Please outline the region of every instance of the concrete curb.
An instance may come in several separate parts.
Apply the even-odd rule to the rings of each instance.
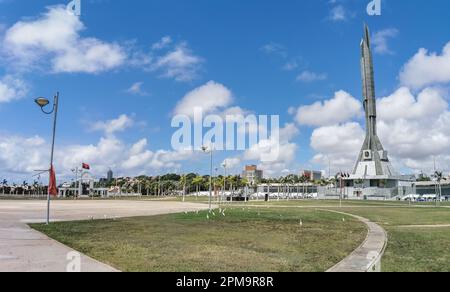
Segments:
[[[359,216],[343,212],[321,209],[320,210],[349,216],[357,219],[365,224],[368,229],[368,233],[364,242],[354,251],[347,257],[326,272],[381,272],[381,260],[385,252],[388,240],[387,233],[382,227],[375,223],[374,223],[367,219]]]

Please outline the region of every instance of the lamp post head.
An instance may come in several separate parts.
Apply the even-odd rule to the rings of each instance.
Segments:
[[[50,103],[48,99],[43,97],[40,97],[35,99],[35,103],[42,108],[46,106]]]

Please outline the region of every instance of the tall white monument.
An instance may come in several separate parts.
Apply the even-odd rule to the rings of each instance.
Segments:
[[[346,186],[351,192],[350,196],[366,197],[371,196],[383,198],[399,195],[405,191],[400,189],[411,184],[404,180],[404,178],[395,171],[389,159],[388,153],[383,147],[377,133],[377,112],[375,90],[374,73],[369,30],[366,24],[363,41],[361,43],[361,69],[363,88],[363,99],[366,122],[366,137],[353,172],[346,181]]]

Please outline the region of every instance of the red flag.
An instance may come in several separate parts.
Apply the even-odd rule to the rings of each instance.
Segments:
[[[82,168],[88,170],[90,170],[90,165],[85,163],[82,163]]]
[[[56,181],[56,177],[53,165],[52,164],[50,171],[50,177],[49,186],[48,190],[49,194],[56,197],[58,195],[58,191]]]

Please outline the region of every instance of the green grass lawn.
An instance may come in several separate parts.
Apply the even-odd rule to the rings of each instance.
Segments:
[[[388,208],[384,207],[362,208],[359,207],[339,208],[334,207],[335,210],[340,210],[364,217],[385,227],[403,225],[431,225],[450,224],[450,208],[415,207],[411,208],[407,207],[400,207],[396,208],[390,207]]]
[[[382,260],[382,270],[388,272],[450,272],[450,227],[428,228],[418,228],[406,227],[413,225],[443,225],[450,224],[450,208],[386,208],[378,207],[376,208],[342,208],[343,211],[362,216],[378,223],[385,228],[388,234],[388,243],[385,255]]]
[[[271,204],[269,205],[308,206],[339,206],[340,203],[339,200],[316,200],[312,199],[304,200],[288,200],[279,198],[280,200],[275,199],[271,199],[270,202],[265,202],[262,200],[253,200],[247,203],[253,205],[264,205]],[[342,204],[346,206],[401,206],[408,207],[410,206],[409,202],[401,201],[374,201],[352,200],[343,200]],[[185,198],[185,202],[209,203],[209,198],[204,196],[202,197],[188,196]],[[419,203],[415,202],[410,205],[413,206],[426,206],[433,207],[436,203],[428,202],[430,203]],[[166,198],[167,200],[174,201],[182,202],[184,198],[180,197],[169,197],[171,198]],[[450,206],[450,202],[441,202],[441,206]],[[216,204],[219,203],[217,197],[214,197],[212,202]],[[240,202],[233,202],[233,204],[244,204],[246,203]],[[227,204],[230,202],[223,202],[222,203]]]
[[[269,205],[276,206],[306,207],[315,205],[330,209],[341,211],[361,216],[379,224],[386,229],[388,236],[388,243],[385,255],[382,260],[382,270],[386,272],[433,272],[437,271],[442,272],[450,272],[450,227],[426,228],[406,227],[413,225],[446,225],[450,224],[450,208],[434,208],[431,203],[413,204],[411,208],[407,202],[345,201],[342,205],[350,207],[339,208],[339,201],[292,201],[290,202],[270,202]],[[442,205],[447,207],[448,203]]]
[[[109,220],[54,223],[49,226],[41,225],[30,226],[69,246],[94,258],[109,264],[123,271],[135,271],[226,272],[293,271],[324,271],[340,261],[361,244],[367,233],[366,226],[350,217],[344,221],[342,215],[312,209],[276,208],[234,208],[226,211],[226,216],[220,216],[218,212],[207,221],[206,212],[120,219],[115,221]]]
[[[450,224],[450,208],[433,208],[431,204],[413,204],[411,208],[407,202],[365,201],[343,201],[343,208],[339,208],[339,201],[318,201],[314,200],[296,201],[276,200],[268,203],[253,201],[249,203],[224,204],[229,210],[226,217],[213,217],[208,221],[205,213],[195,214],[185,214],[140,218],[123,219],[115,221],[101,221],[58,223],[48,227],[41,225],[33,225],[33,227],[70,246],[125,271],[324,271],[338,262],[359,245],[366,235],[365,227],[352,219],[342,222],[342,216],[314,210],[318,208],[337,210],[365,217],[383,226],[388,233],[389,241],[382,263],[382,271],[450,271],[450,227],[428,228],[404,227],[414,225],[443,225]],[[186,201],[206,203],[208,198],[191,198]],[[300,228],[300,218],[304,223],[304,227]]]
[[[383,271],[390,272],[450,272],[450,228],[404,228],[388,227],[387,229],[389,236],[389,243],[382,264]]]

